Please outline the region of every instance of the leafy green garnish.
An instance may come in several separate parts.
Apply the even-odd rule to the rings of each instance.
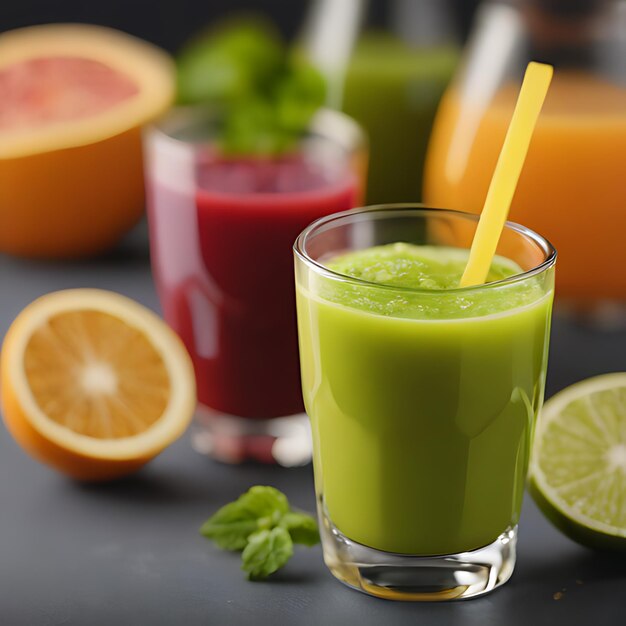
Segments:
[[[279,523],[281,527],[285,528],[289,533],[294,543],[302,544],[308,546],[316,545],[319,541],[319,532],[316,520],[309,515],[305,513],[290,511],[283,516]]]
[[[262,530],[255,533],[250,536],[247,544],[242,553],[242,569],[247,572],[250,580],[259,580],[265,578],[286,564],[293,554],[293,541],[288,531],[281,527],[276,527],[271,530]]]
[[[220,118],[219,137],[222,149],[230,154],[259,155],[277,154],[289,150],[307,128],[314,113],[323,104],[326,94],[325,81],[319,72],[300,55],[290,52],[273,28],[265,22],[257,19],[230,21],[193,40],[183,49],[178,58],[178,97],[181,104],[207,104],[218,109]]]
[[[229,103],[256,93],[274,79],[284,63],[284,51],[282,42],[277,34],[268,23],[260,21],[244,20],[234,20],[225,22],[193,39],[183,48],[178,58],[178,91],[179,101],[184,104],[207,103]]]
[[[220,547],[227,550],[242,551],[242,567],[252,581],[265,578],[282,567],[293,555],[293,544],[312,546],[319,542],[319,533],[317,523],[313,517],[305,513],[291,509],[285,495],[273,487],[267,486],[254,486],[235,501],[224,506],[203,524],[199,532],[213,541]]]
[[[201,527],[200,532],[205,536],[213,540],[222,549],[237,551],[243,550],[247,544],[248,537],[257,530],[258,526],[256,517],[246,510],[239,507],[235,501],[223,507]]]

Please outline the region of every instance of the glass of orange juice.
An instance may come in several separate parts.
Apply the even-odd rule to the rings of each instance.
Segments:
[[[528,60],[544,61],[555,66],[555,75],[534,134],[511,209],[511,220],[523,223],[549,237],[560,251],[560,273],[556,283],[559,303],[568,303],[580,311],[595,311],[604,303],[618,304],[618,311],[626,304],[626,246],[622,245],[626,224],[626,187],[622,165],[626,160],[626,5],[621,2],[576,2],[536,0],[486,3],[479,13],[462,68],[450,86],[439,109],[429,147],[425,171],[424,198],[429,205],[480,212],[512,113],[523,72]]]

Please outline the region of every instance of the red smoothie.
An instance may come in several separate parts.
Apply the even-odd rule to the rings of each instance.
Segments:
[[[292,250],[294,239],[310,222],[324,215],[354,207],[360,200],[355,175],[330,173],[297,156],[269,160],[255,159],[224,159],[203,155],[196,160],[194,181],[170,172],[165,180],[155,177],[147,183],[154,274],[166,320],[179,333],[194,361],[200,403],[218,412],[245,418],[271,418],[298,414],[304,411],[300,388]]]

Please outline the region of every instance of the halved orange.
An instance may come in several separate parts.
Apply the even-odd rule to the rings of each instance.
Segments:
[[[106,480],[130,473],[154,457],[183,433],[192,418],[196,405],[195,384],[192,362],[181,341],[158,316],[134,301],[115,293],[88,288],[56,292],[43,296],[26,307],[11,325],[3,344],[0,364],[1,400],[4,421],[18,443],[34,457],[77,479],[86,480]]]
[[[0,250],[18,255],[36,257],[75,257],[96,253],[111,245],[141,217],[144,202],[141,137],[141,127],[168,109],[175,96],[175,70],[171,58],[158,48],[124,33],[103,27],[77,24],[51,24],[0,33]]]

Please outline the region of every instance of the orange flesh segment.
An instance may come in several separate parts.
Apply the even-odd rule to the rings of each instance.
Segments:
[[[98,114],[139,94],[139,87],[130,77],[96,60],[70,56],[34,57],[0,69],[0,130],[16,130],[23,128],[39,127],[54,123],[79,120]]]
[[[145,431],[161,417],[166,408],[170,395],[170,378],[162,358],[143,333],[116,317],[96,310],[81,310],[58,314],[50,319],[32,335],[26,347],[24,359],[26,377],[37,405],[49,419],[79,434],[98,439],[118,439],[132,436]]]

